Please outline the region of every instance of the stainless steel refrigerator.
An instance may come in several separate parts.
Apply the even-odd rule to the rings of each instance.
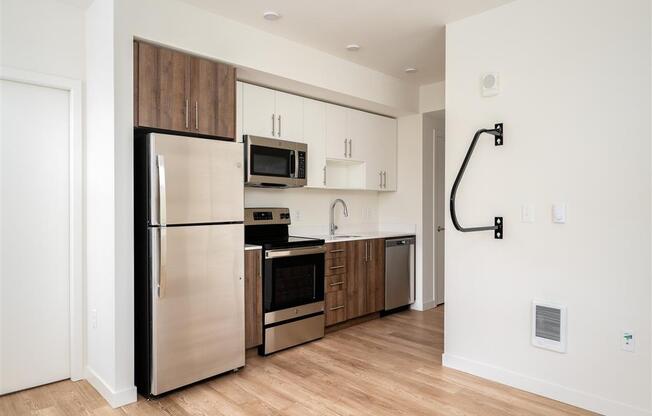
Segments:
[[[136,135],[134,152],[135,202],[135,366],[136,384],[140,393],[147,396],[160,394],[245,365],[244,314],[244,237],[243,144],[191,137],[151,133]]]

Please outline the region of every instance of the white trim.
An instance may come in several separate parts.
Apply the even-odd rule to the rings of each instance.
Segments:
[[[109,404],[112,408],[117,408],[137,401],[137,390],[135,386],[130,387],[117,392],[112,389],[93,369],[87,366],[85,374],[86,379],[101,395]]]
[[[424,311],[435,308],[437,305],[435,299],[430,299],[432,300],[422,301],[424,302],[417,300],[413,305],[412,303],[411,309],[413,310]]]
[[[506,369],[475,361],[446,353],[441,356],[443,366],[457,370],[546,397],[555,400],[605,415],[630,416],[651,416],[652,412],[623,403],[614,401],[588,393],[576,390],[551,382],[535,378]]]
[[[70,152],[70,180],[69,184],[70,192],[70,256],[69,260],[70,268],[70,365],[70,375],[72,380],[78,380],[83,378],[84,359],[84,344],[83,331],[84,314],[83,310],[82,233],[82,179],[83,175],[82,160],[82,82],[78,80],[43,74],[0,66],[0,80],[10,81],[68,91],[70,95],[69,105],[70,121],[70,136],[69,140]]]

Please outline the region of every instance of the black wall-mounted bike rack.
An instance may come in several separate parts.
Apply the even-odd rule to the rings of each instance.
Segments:
[[[494,136],[495,140],[495,146],[502,146],[504,142],[503,133],[503,123],[497,123],[494,129],[481,129],[476,132],[470,145],[453,185],[450,197],[450,211],[453,224],[458,231],[465,232],[494,231],[494,239],[503,239],[503,217],[494,217],[494,225],[490,226],[472,227],[464,227],[460,225],[456,215],[455,200],[458,188],[476,145],[481,135],[485,133]]]

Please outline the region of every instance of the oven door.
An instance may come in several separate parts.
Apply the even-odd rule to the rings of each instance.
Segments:
[[[250,186],[273,187],[300,187],[307,185],[306,174],[306,160],[307,144],[253,136],[245,136],[246,152],[246,178],[245,185]]]
[[[324,246],[315,246],[276,250],[266,250],[264,264],[263,307],[266,324],[297,317],[301,315],[323,311],[324,291]],[[286,317],[286,312],[292,315]]]

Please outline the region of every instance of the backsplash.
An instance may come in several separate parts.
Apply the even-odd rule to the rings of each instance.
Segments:
[[[345,218],[340,204],[335,209],[335,223],[339,226],[338,233],[374,231],[378,231],[378,193],[367,191],[311,189],[307,188],[284,189],[245,188],[245,207],[288,207],[291,211],[292,224],[289,231],[295,234],[323,235],[328,233],[329,215],[330,204],[335,198],[342,198],[348,206],[349,216]]]

